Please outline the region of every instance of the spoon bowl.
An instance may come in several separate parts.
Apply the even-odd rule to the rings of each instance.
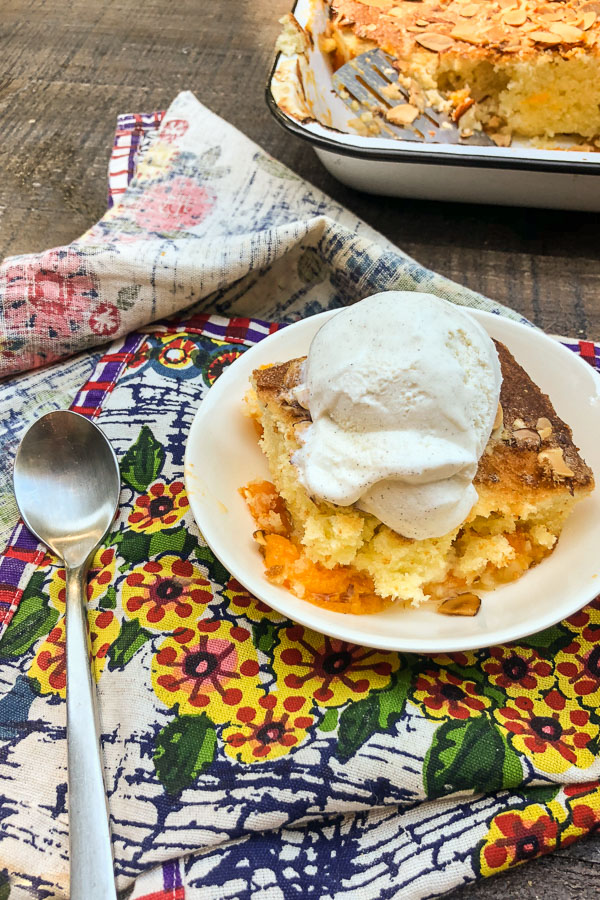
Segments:
[[[14,471],[14,487],[20,512],[29,529],[71,567],[82,565],[110,527],[118,504],[120,485],[119,466],[114,452],[100,429],[92,422],[79,414],[64,410],[52,412],[37,420],[26,433],[17,452]]]
[[[22,439],[14,465],[14,489],[21,515],[31,531],[64,561],[66,576],[67,749],[68,763],[70,878],[69,900],[116,900],[108,809],[104,781],[95,685],[92,673],[87,607],[86,579],[90,560],[113,520],[118,506],[120,490],[119,466],[115,454],[102,431],[88,419],[70,411],[56,411],[43,416],[31,426]]]

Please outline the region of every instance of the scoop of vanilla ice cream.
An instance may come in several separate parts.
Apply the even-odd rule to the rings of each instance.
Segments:
[[[312,340],[305,367],[305,383],[297,391],[310,411],[312,423],[304,432],[301,447],[293,456],[301,481],[311,495],[341,505],[355,504],[406,537],[418,539],[441,536],[462,524],[478,498],[473,482],[479,460],[489,438],[497,410],[501,381],[500,365],[493,342],[479,323],[461,308],[427,293],[393,291],[375,294],[331,317]]]

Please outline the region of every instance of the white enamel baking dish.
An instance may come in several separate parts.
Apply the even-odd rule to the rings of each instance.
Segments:
[[[319,35],[325,29],[327,14],[323,0],[297,0],[292,13],[297,22],[303,29],[310,25],[305,51],[290,56],[278,53],[266,87],[267,104],[277,120],[288,132],[310,143],[324,165],[335,178],[354,188],[376,194],[437,200],[599,211],[600,207],[600,153],[536,149],[527,141],[515,142],[508,148],[427,143],[356,135],[348,125],[350,112],[332,89],[330,61],[319,49]]]

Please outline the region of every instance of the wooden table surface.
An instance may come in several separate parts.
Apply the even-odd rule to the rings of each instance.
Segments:
[[[559,211],[461,205],[380,198],[357,193],[337,183],[322,167],[308,146],[287,136],[271,118],[264,104],[264,88],[278,29],[277,18],[290,8],[291,0],[181,0],[149,0],[0,0],[0,256],[44,249],[71,241],[102,215],[106,200],[106,171],[117,113],[164,109],[181,89],[190,89],[211,109],[227,119],[291,168],[353,210],[422,263],[516,309],[550,332],[600,339],[600,216]],[[464,900],[507,898],[562,900],[599,897],[600,839],[593,838],[553,855],[485,883],[453,893]]]

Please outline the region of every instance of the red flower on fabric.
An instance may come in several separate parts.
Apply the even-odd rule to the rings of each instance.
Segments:
[[[600,699],[600,645],[588,643],[585,639],[586,628],[575,640],[556,655],[556,669],[559,680],[559,690],[570,698],[579,698],[582,705],[595,710],[599,707]]]
[[[97,305],[92,312],[89,319],[89,325],[94,334],[105,337],[114,334],[117,330],[120,324],[120,313],[117,306],[103,302]]]
[[[229,728],[224,730],[225,752],[247,763],[283,756],[307,737],[307,730],[313,723],[313,717],[303,708],[311,705],[307,698],[293,696],[282,698],[275,694],[269,694],[259,698],[257,706],[243,706],[237,709],[234,724]]]
[[[149,184],[145,186],[143,192],[129,203],[127,208],[131,213],[135,222],[148,231],[173,232],[186,230],[202,222],[211,211],[216,199],[215,191],[205,186],[199,185],[194,179],[182,176],[177,176],[171,180],[153,185]]]
[[[296,625],[279,631],[279,642],[274,651],[273,667],[277,680],[277,692],[283,696],[293,695],[312,696],[319,706],[342,706],[349,701],[366,697],[371,690],[387,687],[393,674],[402,664],[398,654],[365,648],[313,632],[300,625]]]
[[[98,304],[98,287],[94,276],[86,269],[85,258],[71,248],[58,248],[39,255],[24,257],[5,269],[3,276],[5,283],[5,322],[10,326],[27,329],[53,337],[67,338],[87,325],[90,313]]]
[[[189,122],[184,119],[172,119],[165,121],[161,128],[159,136],[160,140],[169,143],[174,143],[180,139],[187,131],[189,127]]]
[[[520,810],[501,813],[492,820],[490,830],[486,836],[480,857],[481,874],[488,876],[497,872],[520,864],[554,849],[556,845],[558,832],[558,824],[541,805],[535,804]]]
[[[463,720],[471,717],[480,715],[482,711],[491,705],[491,701],[484,696],[479,686],[473,681],[461,678],[447,670],[441,669],[425,671],[419,674],[414,685],[413,701],[421,705],[426,715],[437,719],[448,717]]]
[[[600,795],[600,782],[596,780],[591,782],[579,782],[572,784],[563,786],[563,792],[567,798],[579,797],[593,793]]]
[[[185,369],[194,366],[194,360],[198,353],[198,349],[195,343],[182,337],[178,336],[173,337],[169,336],[162,339],[163,346],[158,356],[159,362],[164,366],[174,369]]]
[[[492,683],[502,688],[512,696],[518,696],[524,692],[537,692],[548,690],[553,685],[552,665],[546,660],[542,658],[536,650],[520,646],[502,646],[490,648],[490,658],[484,660],[481,666],[489,677]]]
[[[236,711],[241,705],[255,707],[259,697],[259,666],[256,649],[249,630],[225,621],[213,620],[201,620],[192,628],[180,628],[160,645],[152,663],[152,684],[157,697],[169,708],[178,703],[180,714],[200,714],[204,710],[212,721],[219,724],[235,721]]]
[[[224,586],[223,591],[223,595],[229,600],[228,609],[236,616],[243,616],[253,622],[258,623],[265,619],[269,619],[275,622],[279,622],[283,621],[283,616],[273,610],[262,601],[250,594],[237,580],[232,577],[228,581]]]
[[[42,643],[30,665],[28,674],[37,680],[41,694],[55,694],[64,697],[66,692],[66,639],[65,620],[63,616]],[[105,666],[107,655],[111,645],[117,637],[120,629],[119,621],[111,610],[91,610],[88,614],[92,670],[95,680],[98,681]]]
[[[436,666],[441,667],[459,666],[466,667],[475,665],[477,661],[477,655],[471,651],[464,652],[455,652],[448,654],[439,654],[431,658],[432,663]]]
[[[122,600],[124,614],[131,619],[137,619],[142,626],[151,630],[170,631],[195,622],[202,615],[213,596],[210,584],[205,578],[202,570],[191,562],[180,558],[175,554],[165,554],[157,560],[150,560],[129,572],[122,586]]]
[[[180,521],[189,506],[189,502],[183,482],[178,481],[168,484],[161,481],[157,481],[149,487],[147,493],[136,498],[134,503],[134,507],[128,518],[128,523],[133,531],[151,533],[172,527]]]
[[[89,603],[95,604],[106,592],[115,577],[116,569],[116,552],[114,547],[101,548],[95,554],[90,567],[87,586],[87,599]],[[64,567],[54,570],[47,587],[47,591],[52,605],[63,614],[65,610],[66,598],[66,573]]]
[[[135,369],[146,363],[150,356],[151,350],[151,346],[145,339],[142,344],[138,348],[133,356],[129,360],[126,365],[128,369]]]
[[[566,698],[557,690],[552,690],[540,700],[524,696],[509,699],[507,706],[494,712],[500,724],[509,734],[513,745],[517,751],[530,757],[536,766],[543,771],[558,773],[565,771],[572,765],[587,769],[594,762],[594,756],[588,746],[598,734],[598,726],[591,721],[589,712]]]
[[[49,691],[64,692],[66,688],[66,643],[64,618],[50,632],[35,660],[38,669],[46,674],[49,687]],[[32,674],[37,675],[37,670],[32,665]]]
[[[243,350],[229,350],[220,354],[209,363],[206,369],[206,376],[210,387],[216,381],[227,367],[238,358],[243,355]]]
[[[586,606],[566,619],[565,623],[570,630],[576,633],[582,633],[586,630],[586,639],[592,642],[600,637],[600,595]]]
[[[561,846],[567,846],[584,835],[600,831],[600,784],[596,781],[582,784],[567,785],[563,788],[570,810],[570,819],[561,836]]]

